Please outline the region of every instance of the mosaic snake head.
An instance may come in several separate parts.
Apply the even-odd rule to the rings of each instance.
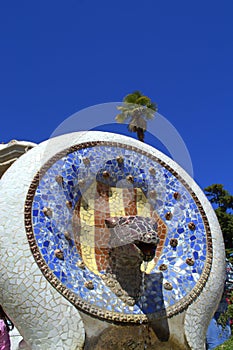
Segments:
[[[126,217],[118,217],[110,218],[105,220],[107,226],[110,230],[111,234],[110,243],[112,250],[118,247],[123,254],[123,251],[131,256],[136,255],[143,261],[150,261],[154,258],[155,254],[156,248],[159,242],[157,231],[157,225],[154,219],[148,217],[134,216],[130,216]]]

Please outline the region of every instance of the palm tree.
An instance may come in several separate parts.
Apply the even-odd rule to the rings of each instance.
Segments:
[[[123,100],[123,105],[116,108],[122,112],[115,117],[115,118],[118,123],[124,123],[125,121],[129,121],[128,128],[129,131],[137,133],[138,140],[144,142],[144,138],[147,127],[147,120],[153,119],[156,111],[157,111],[157,105],[151,101],[149,97],[144,95],[139,91],[134,91],[134,92],[125,96]]]

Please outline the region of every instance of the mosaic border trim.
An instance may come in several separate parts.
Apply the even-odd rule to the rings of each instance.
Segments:
[[[198,198],[192,189],[178,173],[162,160],[155,156],[134,146],[132,146],[118,142],[102,141],[91,141],[72,146],[59,152],[50,158],[41,168],[37,173],[32,181],[27,194],[25,202],[24,215],[25,228],[28,241],[32,254],[44,277],[50,282],[52,286],[70,302],[81,311],[103,320],[108,321],[113,321],[116,323],[134,323],[143,324],[148,323],[148,315],[130,315],[107,311],[91,305],[80,298],[63,285],[60,281],[51,271],[47,265],[40,252],[34,235],[32,216],[32,206],[35,193],[39,183],[40,179],[53,164],[60,159],[68,154],[72,153],[81,149],[98,146],[112,146],[134,151],[146,156],[154,161],[158,163],[172,173],[184,186],[189,192],[196,204],[202,217],[206,232],[207,244],[207,255],[204,268],[200,278],[191,292],[175,304],[155,314],[156,319],[165,318],[169,318],[183,311],[199,296],[207,281],[212,265],[212,240],[210,228],[208,220],[204,210]]]

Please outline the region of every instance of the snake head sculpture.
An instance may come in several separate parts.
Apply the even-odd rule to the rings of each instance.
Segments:
[[[148,217],[134,216],[129,216],[125,217],[115,217],[104,220],[110,231],[109,271],[107,285],[111,288],[114,293],[118,295],[120,290],[120,298],[129,305],[133,305],[140,295],[140,289],[142,285],[143,277],[142,279],[141,265],[143,261],[148,262],[154,258],[157,245],[159,241],[157,233],[157,226],[156,221]]]
[[[107,226],[111,231],[110,244],[113,251],[117,247],[121,247],[121,253],[125,250],[133,252],[129,255],[138,255],[142,261],[150,261],[154,258],[155,254],[156,248],[159,242],[157,231],[157,226],[156,222],[152,218],[139,216],[130,216],[126,217],[110,218],[105,220]]]

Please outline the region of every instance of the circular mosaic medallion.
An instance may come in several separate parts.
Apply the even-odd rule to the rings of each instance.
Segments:
[[[57,154],[47,162],[35,177],[28,192],[25,208],[25,225],[29,243],[34,257],[43,273],[53,286],[78,308],[94,316],[117,322],[145,323],[151,315],[156,318],[172,316],[184,310],[200,293],[204,286],[210,272],[212,257],[210,228],[203,209],[195,193],[178,173],[163,161],[151,154],[132,146],[113,142],[100,141],[79,144]]]

